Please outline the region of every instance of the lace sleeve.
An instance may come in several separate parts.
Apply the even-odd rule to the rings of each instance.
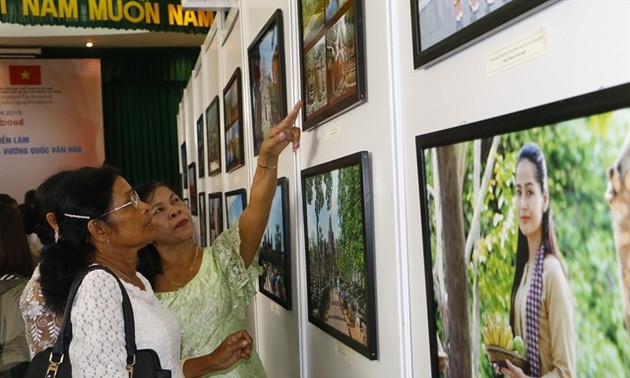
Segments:
[[[244,317],[246,308],[252,296],[256,294],[256,290],[254,284],[261,272],[261,269],[258,262],[258,252],[249,267],[247,269],[245,266],[239,250],[240,244],[240,230],[237,221],[234,226],[222,233],[215,241],[211,247],[216,256],[219,265],[223,270],[223,272],[232,291],[233,301],[233,313],[240,317]]]
[[[53,346],[57,339],[63,319],[63,314],[57,314],[48,309],[45,305],[45,300],[41,291],[39,279],[39,265],[31,277],[24,290],[20,299],[20,310],[25,323],[25,334],[29,349],[31,359],[39,352]]]
[[[77,293],[72,310],[73,339],[70,345],[70,356],[73,368],[73,377],[94,377],[99,376],[127,378],[124,323],[122,311],[122,296],[117,281],[107,273],[102,271],[93,271],[85,277]]]

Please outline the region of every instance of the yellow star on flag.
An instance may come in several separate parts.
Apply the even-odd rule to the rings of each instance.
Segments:
[[[30,72],[29,72],[26,70],[25,70],[21,72],[20,75],[23,80],[29,80],[30,76]]]

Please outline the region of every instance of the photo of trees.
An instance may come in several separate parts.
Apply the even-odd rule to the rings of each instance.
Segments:
[[[425,231],[425,261],[430,261],[432,266],[425,266],[427,276],[432,278],[428,308],[435,310],[429,329],[435,331],[440,370],[432,377],[495,377],[486,353],[481,332],[487,315],[497,313],[509,321],[515,255],[519,222],[515,202],[514,174],[519,150],[526,143],[535,142],[544,153],[547,163],[548,189],[557,245],[572,293],[575,351],[575,377],[600,377],[610,371],[615,376],[630,376],[630,313],[627,302],[630,297],[630,252],[619,247],[619,232],[628,231],[629,220],[620,220],[615,215],[615,208],[609,201],[612,169],[618,161],[630,162],[630,107],[540,124],[528,124],[526,119],[511,118],[521,129],[512,132],[467,139],[454,144],[436,142],[439,147],[419,148],[419,165],[424,174],[422,185]],[[615,193],[624,203],[627,215],[630,193]],[[448,241],[455,235],[463,235],[460,243]],[[531,116],[554,112],[547,110],[527,113]],[[483,125],[467,125],[467,129],[483,130]],[[448,139],[459,133],[450,130]],[[518,127],[502,121],[503,126]],[[460,216],[463,228],[457,228]]]
[[[268,223],[262,238],[259,254],[259,262],[262,269],[262,272],[259,278],[259,287],[261,292],[287,309],[291,309],[291,274],[290,267],[291,249],[288,222],[288,183],[287,178],[283,177],[278,179],[278,183],[273,200]]]
[[[376,326],[372,323],[375,319],[372,259],[372,231],[366,218],[371,212],[371,204],[364,202],[366,188],[364,187],[362,159],[367,160],[367,152],[355,154],[352,163],[339,161],[312,168],[303,172],[305,226],[307,250],[309,320],[334,336],[348,344],[371,359],[376,358],[375,335],[371,332]]]

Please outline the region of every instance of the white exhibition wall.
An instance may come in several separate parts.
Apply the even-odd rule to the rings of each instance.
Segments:
[[[292,310],[287,311],[259,293],[254,299],[249,314],[252,335],[269,377],[429,377],[431,368],[429,350],[415,136],[469,123],[630,82],[630,1],[567,0],[556,3],[427,68],[413,69],[411,8],[407,0],[364,0],[364,11],[367,72],[367,102],[316,128],[303,133],[301,147],[296,154],[284,152],[279,163],[279,175],[289,179],[292,265]],[[371,361],[310,323],[307,315],[305,254],[302,215],[300,170],[359,151],[369,150],[371,164],[374,222],[378,360]],[[198,191],[206,193],[244,188],[249,189],[257,159],[253,156],[247,48],[276,9],[283,9],[289,109],[300,96],[298,12],[296,1],[286,0],[271,1],[241,0],[238,9],[232,9],[226,19],[218,16],[203,46],[190,82],[185,90],[178,118],[180,144],[186,141],[188,162],[196,161],[196,121],[217,94],[222,101],[222,91],[237,66],[242,70],[245,136],[245,166],[232,172],[198,180]],[[546,52],[491,76],[486,73],[486,55],[542,30],[547,46]]]

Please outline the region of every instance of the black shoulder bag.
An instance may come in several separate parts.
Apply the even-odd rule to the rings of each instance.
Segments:
[[[70,290],[64,315],[64,319],[60,334],[54,346],[36,354],[30,363],[25,378],[72,378],[72,369],[68,351],[72,336],[71,309],[76,293],[84,278],[89,272],[99,269],[107,272],[116,278],[122,293],[122,303],[124,320],[127,357],[126,362],[130,378],[171,378],[171,370],[165,370],[161,368],[159,357],[155,351],[150,349],[136,350],[133,310],[126,290],[120,281],[111,270],[103,266],[92,265],[80,273],[74,281]]]

